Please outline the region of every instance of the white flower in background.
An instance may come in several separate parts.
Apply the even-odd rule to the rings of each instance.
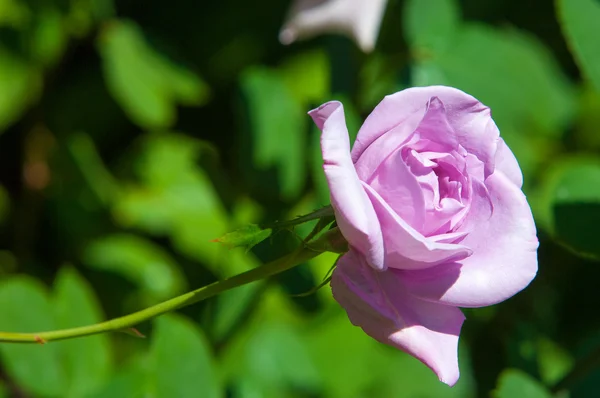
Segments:
[[[354,39],[362,51],[371,52],[375,46],[387,0],[295,0],[291,7],[288,18],[280,32],[279,38],[282,44],[290,44],[298,39],[308,38],[325,33],[338,33],[347,35]]]

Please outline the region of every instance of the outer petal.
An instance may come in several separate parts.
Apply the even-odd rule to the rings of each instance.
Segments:
[[[335,101],[325,104],[309,113],[318,127],[322,130],[321,143],[324,162],[324,169],[331,195],[331,200],[336,216],[336,220],[342,233],[351,246],[358,250],[366,257],[369,264],[378,269],[385,269],[383,240],[380,226],[374,209],[360,182],[350,156],[350,144],[342,104]]]
[[[382,229],[385,249],[385,263],[387,267],[412,270],[417,269],[431,268],[438,264],[460,260],[471,255],[472,251],[463,244],[445,243],[441,240],[425,237],[401,219],[381,197],[378,193],[369,186],[363,183],[375,210]]]
[[[471,210],[459,230],[471,231],[461,243],[473,250],[473,255],[457,262],[442,265],[422,271],[401,271],[401,276],[408,290],[414,295],[434,302],[463,307],[478,307],[490,305],[503,301],[525,288],[535,276],[537,271],[537,251],[538,243],[535,226],[530,208],[521,190],[500,171],[496,171],[485,182],[492,204],[491,217],[488,204],[476,202],[488,200],[481,195],[475,196]]]
[[[496,168],[503,172],[514,184],[521,188],[523,184],[523,176],[521,170],[517,161],[514,155],[502,138],[499,138],[497,151],[496,154]]]
[[[458,308],[427,302],[414,297],[403,291],[401,283],[393,270],[378,272],[367,266],[357,253],[350,251],[341,258],[333,274],[331,284],[334,297],[345,309],[353,325],[359,326],[370,336],[381,342],[398,348],[416,357],[435,372],[441,381],[454,386],[459,376],[457,353],[458,338],[464,317]]]
[[[366,120],[360,130],[352,151],[352,157],[355,162],[367,148],[378,138],[399,124],[403,123],[415,113],[424,114],[430,99],[436,97],[444,104],[448,121],[456,133],[458,141],[467,151],[475,155],[485,163],[486,176],[493,172],[496,149],[496,144],[499,132],[495,124],[491,118],[489,109],[473,97],[455,88],[442,86],[432,86],[410,88],[386,97],[380,102]]]

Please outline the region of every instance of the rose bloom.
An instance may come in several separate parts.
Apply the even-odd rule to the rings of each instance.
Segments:
[[[464,316],[458,307],[483,307],[503,301],[526,287],[536,275],[538,239],[530,208],[522,191],[522,174],[514,156],[501,138],[488,108],[470,95],[452,87],[435,86],[407,89],[384,98],[365,121],[351,151],[342,103],[330,101],[309,113],[322,132],[321,142],[325,172],[338,225],[350,248],[338,261],[331,282],[334,297],[345,309],[351,322],[379,341],[398,348],[416,357],[433,370],[442,382],[453,385],[459,378],[457,354],[458,339]]]

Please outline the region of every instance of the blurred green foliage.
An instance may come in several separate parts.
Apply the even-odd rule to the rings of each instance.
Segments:
[[[414,85],[447,84],[465,90],[490,106],[503,135],[524,169],[526,191],[535,214],[541,244],[539,276],[527,290],[504,303],[487,309],[467,310],[460,349],[461,380],[453,389],[441,384],[425,366],[409,356],[376,343],[349,322],[326,288],[300,298],[321,282],[336,259],[334,254],[319,257],[270,281],[254,283],[139,327],[146,340],[119,333],[43,345],[0,345],[0,397],[267,397],[551,397],[550,389],[600,344],[599,296],[600,152],[600,3],[595,0],[389,0],[376,52],[363,55],[350,40],[331,34],[284,48],[276,39],[290,2],[269,0],[251,5],[241,0],[215,2],[135,0],[0,0],[0,330],[25,332],[86,325],[151,305],[189,289],[253,268],[288,251],[312,225],[246,242],[252,250],[233,249],[212,240],[247,224],[289,219],[329,204],[322,170],[318,134],[305,112],[331,99],[343,100],[351,136],[355,136],[361,121],[384,95]],[[600,369],[590,369],[560,396],[593,397],[600,395]]]

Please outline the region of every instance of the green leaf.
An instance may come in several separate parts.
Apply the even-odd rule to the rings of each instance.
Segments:
[[[173,314],[169,314],[156,319],[154,334],[152,338],[151,357],[154,362],[153,376],[155,396],[159,398],[176,397],[181,398],[194,397],[218,398],[224,395],[216,372],[213,358],[207,341],[197,328],[185,318]]]
[[[600,162],[596,158],[579,157],[577,158],[565,158],[556,160],[545,176],[541,190],[537,194],[534,207],[536,218],[562,242],[579,254],[600,258],[600,242],[597,232],[597,226],[600,222]]]
[[[460,11],[455,0],[411,0],[406,2],[403,14],[404,20],[405,36],[413,51],[415,51],[417,56],[426,56],[428,51],[444,51],[448,45],[452,44],[454,32],[460,23]]]
[[[151,396],[147,392],[149,389],[149,382],[150,378],[146,355],[136,357],[128,361],[126,365],[121,367],[117,373],[98,391],[86,396],[86,398],[114,398],[118,397],[137,398],[143,398]]]
[[[20,28],[25,24],[30,16],[29,10],[26,4],[18,0],[0,0],[0,26],[7,26],[11,27]]]
[[[572,368],[575,361],[572,355],[563,347],[562,347],[552,340],[545,338],[540,338],[537,343],[537,357],[540,376],[545,383],[551,385],[562,379]]]
[[[600,91],[600,51],[598,51],[598,42],[597,38],[600,37],[600,26],[598,22],[600,19],[600,3],[596,0],[557,0],[557,8],[558,18],[561,23],[563,32],[568,42],[570,49],[578,63],[584,75],[586,75],[598,91]]]
[[[96,195],[100,202],[107,205],[118,199],[119,191],[119,187],[117,182],[104,165],[101,157],[97,150],[91,137],[84,133],[78,133],[71,136],[67,142],[67,146],[73,159],[79,167],[79,169],[90,188]]]
[[[9,391],[10,391],[5,382],[0,382],[0,398],[10,398],[11,396]]]
[[[31,52],[38,63],[45,66],[52,66],[60,59],[68,43],[68,35],[65,28],[62,16],[58,9],[44,7],[38,10],[35,16],[34,29],[32,33]]]
[[[249,111],[253,150],[252,159],[254,164],[258,169],[266,171],[272,168],[277,171],[277,178],[282,196],[287,199],[296,197],[302,188],[305,180],[305,130],[308,120],[304,109],[287,87],[282,79],[276,72],[259,68],[255,68],[247,71],[242,77],[241,86],[246,98]]]
[[[114,0],[90,0],[90,11],[93,16],[95,20],[100,21],[107,19],[115,14]]]
[[[102,32],[98,45],[102,57],[106,81],[109,89],[131,120],[145,128],[167,128],[175,122],[177,104],[202,105],[208,98],[208,88],[198,77],[186,69],[173,63],[148,45],[139,27],[133,22],[120,20],[111,22]]]
[[[207,323],[208,327],[207,333],[213,341],[220,343],[224,342],[232,334],[238,332],[239,325],[245,323],[249,314],[253,314],[254,307],[259,299],[264,288],[263,280],[241,286],[222,293],[210,301],[211,308],[210,317]]]
[[[501,373],[496,390],[495,389],[492,395],[495,398],[513,398],[517,397],[522,398],[551,398],[552,396],[549,391],[547,391],[543,385],[525,372],[515,369],[507,369]]]
[[[401,76],[398,65],[407,63],[406,57],[403,55],[391,57],[376,53],[372,53],[365,61],[360,71],[360,83],[356,107],[362,112],[366,114],[370,113],[375,106],[386,96],[390,94],[406,88],[405,82],[405,77]],[[343,98],[344,109],[346,116],[348,128],[351,138],[352,144],[362,122],[357,113],[351,106],[352,102],[347,98]]]
[[[23,60],[15,56],[0,46],[0,86],[2,89],[0,91],[0,132],[19,118],[22,114],[38,97],[42,87],[42,80],[40,72],[35,68]]]
[[[271,235],[273,230],[270,228],[263,228],[255,224],[251,224],[226,234],[216,240],[217,242],[222,243],[231,248],[240,247],[244,247],[247,252],[254,246],[267,238]]]
[[[596,90],[590,85],[585,85],[580,92],[579,103],[579,112],[575,127],[573,131],[573,137],[577,147],[586,150],[596,150],[600,149],[600,134],[598,134],[598,126],[600,126],[600,90]]]
[[[135,283],[154,301],[168,298],[183,291],[186,286],[185,280],[178,266],[168,253],[164,251],[161,247],[142,237],[130,234],[121,233],[106,236],[90,243],[86,248],[83,255],[83,260],[86,265],[99,269],[115,272]]]
[[[61,350],[60,344],[29,345],[21,344],[0,344],[3,367],[13,381],[32,394],[42,397],[56,397],[63,396],[67,389],[68,381],[67,375],[62,365]],[[37,281],[28,277],[14,277],[0,282],[0,330],[7,332],[36,332],[56,329],[57,325],[54,320],[54,312],[46,289]]]
[[[61,349],[62,364],[68,381],[68,386],[64,397],[80,397],[96,390],[108,379],[112,369],[109,340],[107,334],[101,334],[79,339],[73,339],[56,343]],[[86,281],[72,267],[62,267],[56,279],[53,308],[56,315],[56,327],[61,328],[67,328],[90,325],[103,321],[101,310],[94,293]]]
[[[311,51],[298,54],[290,58],[286,59],[279,69],[281,73],[283,80],[289,89],[300,102],[306,104],[325,101],[330,89],[330,64],[327,55],[324,51]]]
[[[260,391],[260,396],[289,396],[284,393],[298,388],[314,396],[319,391],[322,383],[323,375],[319,374],[317,367],[307,350],[306,343],[298,328],[286,323],[272,319],[256,323],[243,341],[231,348],[224,361],[227,370],[238,384],[235,389],[243,390],[249,387],[245,384],[251,379],[254,390]]]
[[[143,354],[137,355],[118,371],[102,389],[91,396],[91,398],[131,397],[136,398],[148,397],[163,398],[179,397],[183,398],[194,397],[218,398],[224,395],[215,366],[209,344],[197,327],[184,317],[173,314],[167,314],[155,319],[150,349]]]

